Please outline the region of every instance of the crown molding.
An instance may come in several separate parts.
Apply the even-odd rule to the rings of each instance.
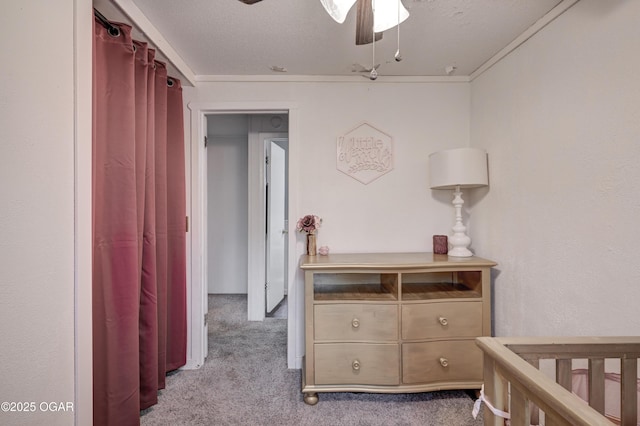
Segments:
[[[272,82],[288,83],[293,82],[338,83],[354,83],[373,84],[396,83],[466,83],[470,81],[469,76],[380,76],[374,81],[370,80],[366,75],[357,74],[359,75],[342,76],[314,75],[195,75],[195,81],[199,83],[206,82],[255,82],[259,83]]]

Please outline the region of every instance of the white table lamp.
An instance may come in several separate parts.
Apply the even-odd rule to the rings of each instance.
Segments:
[[[462,221],[462,207],[463,203],[461,188],[474,188],[488,185],[487,154],[485,150],[473,148],[460,148],[441,151],[430,154],[429,158],[430,168],[430,189],[455,189],[453,203],[456,216],[453,231],[453,236],[449,238],[450,249],[447,255],[457,257],[468,257],[474,255],[468,248],[472,240],[466,234],[466,228]]]

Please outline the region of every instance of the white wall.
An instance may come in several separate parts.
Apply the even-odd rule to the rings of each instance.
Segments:
[[[333,252],[370,251],[431,251],[431,236],[436,233],[446,233],[452,228],[453,214],[449,194],[436,194],[437,200],[432,197],[427,180],[428,153],[446,147],[468,146],[469,142],[469,85],[465,83],[390,83],[365,81],[360,83],[201,83],[199,87],[185,91],[185,102],[267,102],[294,101],[300,110],[299,141],[290,139],[290,144],[300,143],[298,158],[290,158],[290,162],[298,162],[302,171],[298,182],[290,182],[298,193],[298,205],[293,207],[299,216],[312,213],[320,215],[324,222],[318,236],[318,245],[328,245]],[[394,137],[395,146],[395,170],[365,186],[336,169],[336,138],[365,120]],[[297,250],[301,255],[303,240],[300,235]],[[291,217],[290,227],[294,227],[298,217]]]
[[[640,328],[638,305],[640,298],[640,225],[640,112],[640,1],[582,0],[518,49],[472,82],[471,131],[473,145],[489,151],[490,189],[474,208],[472,237],[479,252],[499,262],[495,275],[495,326],[497,335],[637,335]]]
[[[247,284],[248,244],[247,245],[248,225],[247,213],[248,209],[248,115],[208,115],[207,176],[208,208],[208,293],[213,294],[247,294]]]
[[[0,413],[0,423],[13,425],[28,424],[68,425],[73,423],[74,412],[42,412],[40,402],[74,402],[74,66],[74,6],[82,2],[61,0],[54,2],[4,2],[0,20],[0,51],[2,55],[2,77],[0,83],[0,233],[0,361],[1,371],[0,401],[32,401],[36,403],[36,411],[31,413]],[[90,20],[88,7],[84,7]]]

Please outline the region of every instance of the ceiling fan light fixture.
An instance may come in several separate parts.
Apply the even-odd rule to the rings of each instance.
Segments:
[[[384,31],[399,25],[409,17],[409,13],[403,5],[401,0],[320,0],[326,12],[338,23],[343,24],[351,8],[357,3],[358,5],[356,35],[356,45],[361,45],[371,43],[372,39],[371,25],[373,25],[373,30],[376,40],[380,39]]]
[[[341,24],[345,21],[347,15],[352,6],[355,4],[356,0],[320,0],[326,11],[335,21]]]
[[[405,21],[409,17],[409,13],[400,0],[375,0],[374,21],[374,32],[379,33],[394,27]]]

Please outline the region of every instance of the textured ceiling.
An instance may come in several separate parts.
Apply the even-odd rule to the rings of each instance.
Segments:
[[[246,5],[237,0],[132,0],[135,4],[164,37],[196,75],[257,75],[280,74],[270,70],[271,66],[284,67],[289,75],[354,75],[354,63],[371,68],[373,51],[371,45],[355,46],[355,6],[350,12],[344,24],[338,24],[325,12],[319,0],[264,0],[253,5]],[[397,63],[394,59],[398,41],[396,28],[386,31],[382,40],[375,45],[375,53],[380,75],[395,76],[447,76],[446,68],[452,66],[456,68],[452,75],[467,76],[524,32],[558,4],[561,0],[402,0],[411,15],[400,27],[400,49],[403,60]]]

